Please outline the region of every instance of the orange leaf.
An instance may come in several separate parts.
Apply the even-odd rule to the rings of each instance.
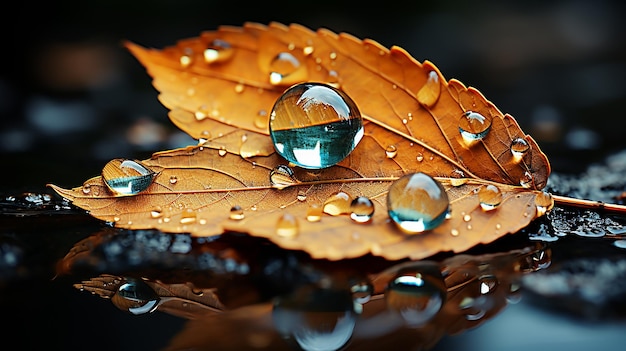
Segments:
[[[116,196],[101,176],[92,178],[79,187],[67,190],[52,186],[59,194],[96,217],[130,229],[155,228],[168,232],[190,232],[195,235],[218,235],[226,231],[237,231],[268,238],[284,248],[305,250],[317,258],[339,259],[372,253],[390,259],[420,259],[442,251],[461,252],[479,243],[488,243],[508,233],[514,233],[551,208],[553,199],[542,191],[550,172],[548,160],[531,137],[523,133],[513,117],[503,114],[474,88],[468,88],[456,80],[446,81],[433,63],[417,61],[401,48],[387,49],[370,40],[360,40],[344,33],[336,34],[324,29],[314,32],[298,25],[285,26],[275,23],[266,26],[250,23],[240,27],[223,27],[161,50],[149,50],[128,42],[128,47],[147,69],[160,93],[160,101],[170,109],[170,119],[180,128],[203,142],[200,146],[158,153],[142,162],[152,182],[145,190],[133,196]],[[275,152],[268,129],[270,111],[278,98],[291,84],[311,81],[327,83],[339,88],[355,101],[364,118],[364,136],[352,153],[337,165],[320,170],[294,169],[294,178],[278,186],[270,182],[271,172],[287,162]],[[389,219],[386,199],[390,185],[401,176],[422,171],[443,183],[450,202],[450,216],[439,226],[427,232],[413,235],[402,231]],[[347,213],[333,215],[328,211],[311,222],[306,213],[314,206],[322,206],[327,199],[340,190],[353,198],[363,196],[373,200],[375,210],[372,219],[364,223],[354,222]],[[471,130],[464,115],[475,113],[491,124],[482,138],[466,142],[459,129]],[[481,189],[494,185],[502,198],[495,210],[483,210],[480,204]],[[231,220],[230,213],[234,206],[240,206],[244,213]]]

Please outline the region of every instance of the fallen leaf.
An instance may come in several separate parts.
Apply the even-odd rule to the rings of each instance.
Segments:
[[[298,25],[246,23],[243,27],[221,27],[162,50],[146,49],[130,42],[126,45],[147,69],[174,124],[201,142],[198,146],[156,153],[149,159],[140,161],[155,176],[146,188],[131,196],[113,193],[102,176],[89,179],[80,187],[65,189],[51,185],[55,191],[98,218],[128,229],[154,228],[173,233],[189,232],[197,236],[219,235],[229,230],[268,238],[284,248],[304,250],[314,257],[335,260],[372,254],[394,260],[403,258],[420,259],[442,251],[462,252],[480,243],[488,243],[524,227],[553,206],[553,199],[542,190],[550,173],[549,162],[532,137],[523,132],[512,116],[502,113],[478,91],[454,79],[447,81],[435,66],[427,61],[420,63],[399,47],[388,49],[369,39],[361,40],[344,33],[338,34],[322,29],[315,32]],[[352,153],[337,165],[319,171],[294,167],[293,181],[278,185],[270,183],[271,172],[288,163],[275,153],[268,129],[268,119],[273,105],[289,85],[310,81],[323,82],[339,88],[355,101],[364,118],[364,136]],[[388,217],[387,194],[392,183],[400,176],[421,171],[435,178],[445,187],[450,203],[450,217],[436,228],[420,234],[406,234]],[[314,206],[322,206],[328,198],[341,190],[353,199],[361,195],[372,200],[375,210],[371,220],[361,223],[353,221],[347,212],[336,215],[317,213],[322,217],[307,221],[307,212]],[[464,114],[477,113],[491,123],[484,136],[468,143],[459,132]],[[494,210],[482,210],[479,192],[488,185],[496,186],[502,197]],[[273,63],[281,55],[290,55],[291,67],[273,67]],[[232,220],[231,209],[237,212]]]

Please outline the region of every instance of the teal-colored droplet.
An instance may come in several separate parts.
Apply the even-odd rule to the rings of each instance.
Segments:
[[[117,196],[124,196],[135,195],[148,188],[152,183],[156,173],[138,161],[123,159],[115,159],[108,162],[102,170],[102,177],[109,189]]]
[[[449,202],[447,194],[442,184],[435,179],[428,175],[420,172],[405,175],[393,183],[389,189],[387,202],[389,215],[394,222],[404,231],[410,233],[418,233],[435,228],[441,224],[445,219],[449,211]]]
[[[269,129],[271,138],[277,152],[288,161],[300,167],[311,169],[319,169],[329,167],[338,163],[348,156],[359,143],[363,135],[363,124],[361,115],[354,101],[344,92],[329,85],[318,83],[302,83],[290,87],[276,102],[270,115]]]

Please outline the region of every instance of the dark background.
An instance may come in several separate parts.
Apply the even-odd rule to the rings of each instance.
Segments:
[[[537,1],[503,2],[498,1],[384,2],[369,5],[364,2],[286,1],[244,3],[229,1],[110,1],[15,2],[13,10],[4,12],[0,81],[0,153],[4,171],[0,192],[45,190],[45,184],[50,182],[66,187],[78,186],[89,177],[98,174],[105,163],[115,157],[148,157],[152,152],[189,144],[193,142],[172,127],[145,70],[121,45],[122,40],[130,40],[144,46],[160,48],[222,25],[240,25],[247,21],[266,24],[272,21],[302,24],[312,29],[325,27],[336,32],[344,31],[361,38],[371,38],[386,46],[397,45],[403,47],[417,59],[433,61],[447,79],[454,78],[477,88],[502,111],[515,117],[524,131],[534,136],[550,159],[554,171],[575,173],[608,154],[624,148],[626,63],[624,4],[616,0],[580,1]]]
[[[195,142],[172,127],[144,68],[120,44],[125,39],[146,46],[160,48],[222,25],[242,25],[245,21],[298,23],[313,29],[321,27],[375,40],[386,46],[399,45],[420,61],[431,60],[447,79],[456,78],[469,86],[476,87],[503,112],[512,114],[526,132],[534,136],[551,161],[553,171],[576,174],[607,155],[626,148],[626,88],[625,4],[617,0],[575,1],[459,1],[403,2],[277,1],[256,2],[180,0],[174,1],[101,1],[15,2],[3,12],[0,75],[0,160],[2,167],[0,194],[47,191],[47,182],[70,188],[99,173],[106,162],[115,157],[144,158],[155,152]],[[7,321],[18,320],[29,333],[27,344],[74,349],[152,349],[167,342],[183,321],[160,313],[144,319],[123,315],[107,302],[76,290],[68,284],[51,286],[34,283],[19,284],[18,293],[3,285],[2,306],[17,305],[4,314]],[[577,323],[530,309],[522,303],[506,309],[499,318],[476,330],[444,341],[440,348],[462,349],[469,344],[483,350],[567,347],[571,349],[587,349],[602,339],[606,350],[618,340],[623,326]],[[40,236],[38,244],[29,246],[44,261],[60,258],[84,233],[82,229],[66,229],[37,233],[29,230],[29,235]],[[68,242],[53,248],[52,237],[66,236]],[[5,296],[23,296],[14,303]],[[5,340],[12,337],[0,331]]]

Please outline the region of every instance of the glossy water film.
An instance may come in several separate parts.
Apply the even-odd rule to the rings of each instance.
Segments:
[[[388,212],[390,217],[397,225],[402,230],[409,233],[418,233],[435,228],[441,224],[445,219],[449,211],[449,203],[448,196],[443,186],[440,182],[428,175],[420,172],[406,175],[394,182],[390,187],[387,200]]]
[[[152,183],[156,173],[138,161],[123,159],[115,159],[108,162],[102,170],[102,177],[109,189],[117,195],[122,196],[135,195],[148,188]]]
[[[363,135],[363,124],[361,115],[354,101],[342,91],[325,84],[317,83],[303,83],[291,87],[277,100],[270,115],[269,129],[272,141],[277,152],[288,161],[300,167],[312,169],[319,169],[333,166],[348,156],[359,143]]]

